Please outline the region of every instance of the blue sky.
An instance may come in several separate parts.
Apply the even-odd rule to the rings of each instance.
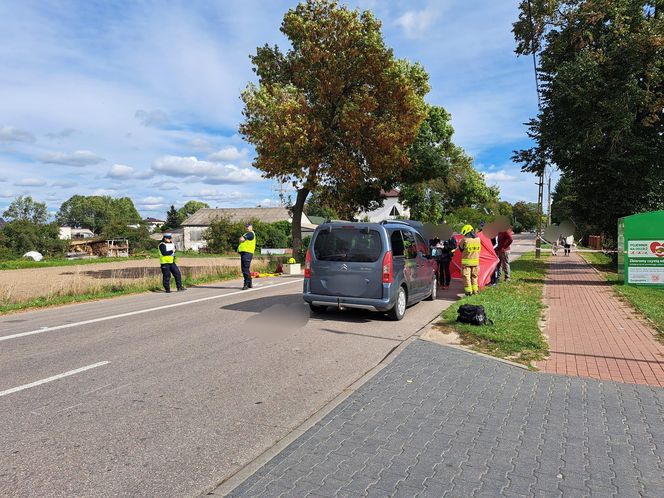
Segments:
[[[52,212],[73,194],[131,196],[142,215],[162,218],[169,205],[197,199],[218,207],[267,205],[276,201],[275,186],[251,166],[254,151],[237,133],[242,108],[239,93],[254,77],[248,57],[264,42],[288,47],[278,28],[285,11],[297,4],[295,0],[140,1],[88,1],[6,0],[0,3],[0,207],[3,211],[16,195],[29,195],[47,203]],[[429,72],[432,89],[426,100],[451,111],[456,142],[474,156],[476,167],[487,174],[488,181],[499,185],[504,200],[536,200],[535,177],[521,173],[510,160],[511,151],[528,145],[524,123],[537,112],[531,60],[515,57],[511,26],[517,15],[517,0],[347,0],[346,5],[371,9],[383,23],[384,37],[398,57],[421,62]]]

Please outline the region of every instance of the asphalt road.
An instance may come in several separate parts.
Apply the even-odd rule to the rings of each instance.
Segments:
[[[377,364],[399,344],[426,326],[460,291],[460,282],[434,302],[422,302],[409,309],[403,322],[392,322],[381,316],[359,311],[333,312],[312,319],[302,301],[300,278],[263,279],[253,291],[240,292],[240,281],[196,287],[184,293],[153,293],[0,317],[0,496],[191,496],[206,492],[278,441]],[[515,241],[514,255],[532,247],[530,242]]]

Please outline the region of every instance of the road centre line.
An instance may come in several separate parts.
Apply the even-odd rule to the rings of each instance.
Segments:
[[[8,390],[0,391],[0,397],[7,395],[44,384],[50,382],[86,371],[95,368],[106,365],[110,363],[109,361],[103,361],[90,365],[66,372],[27,384],[9,389]]]
[[[188,301],[176,303],[140,310],[114,315],[87,320],[50,327],[46,327],[31,331],[4,336],[0,336],[0,342],[42,333],[65,329],[127,317],[172,308],[228,297],[241,294],[247,294],[253,291],[263,290],[280,286],[296,283],[302,283],[301,279],[290,281],[262,287],[258,287],[242,291],[242,290],[225,294],[206,297]]]

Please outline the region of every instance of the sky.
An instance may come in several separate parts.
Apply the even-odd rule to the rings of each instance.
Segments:
[[[47,204],[52,214],[73,194],[131,196],[142,215],[163,219],[170,204],[180,206],[189,200],[201,200],[214,207],[245,207],[277,204],[278,186],[251,166],[255,150],[236,132],[243,116],[239,94],[254,77],[249,58],[261,44],[276,44],[286,51],[289,43],[278,30],[284,13],[298,3],[294,0],[130,1],[3,0],[0,4],[0,211],[18,195],[28,195]],[[486,174],[488,183],[500,186],[502,199],[536,201],[536,179],[511,162],[511,151],[529,146],[524,123],[536,114],[537,104],[531,59],[515,57],[511,25],[517,17],[517,0],[346,0],[343,4],[373,11],[382,22],[384,38],[397,57],[421,63],[430,74],[431,91],[426,101],[444,107],[453,115],[454,141],[474,157],[476,168]]]

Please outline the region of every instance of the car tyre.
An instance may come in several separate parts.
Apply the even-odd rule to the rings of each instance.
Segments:
[[[315,305],[309,302],[309,306],[312,313],[317,314],[321,314],[326,312],[328,307],[327,306],[323,306]]]
[[[426,300],[431,301],[435,301],[437,298],[437,281],[436,276],[434,273],[430,290],[430,293]]]
[[[395,304],[393,308],[389,310],[388,315],[392,320],[399,321],[403,319],[405,315],[407,302],[407,296],[405,288],[402,286],[400,286],[397,292],[397,296]]]

